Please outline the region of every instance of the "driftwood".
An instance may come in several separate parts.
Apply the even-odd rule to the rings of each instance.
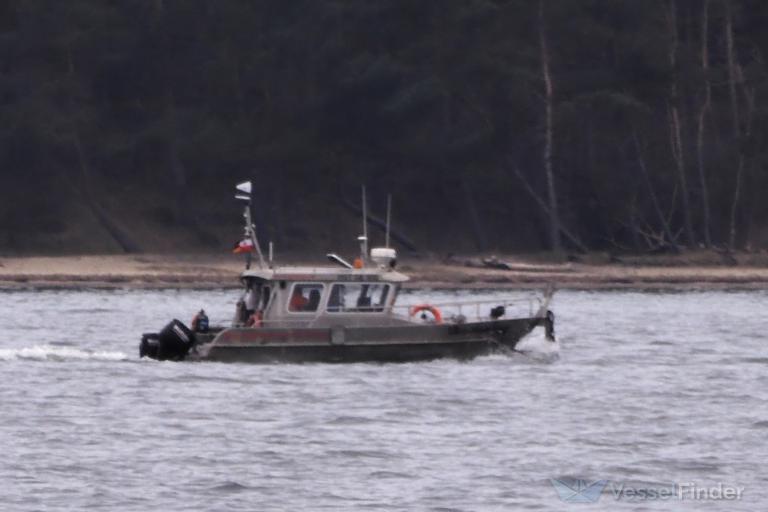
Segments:
[[[543,273],[560,272],[569,272],[573,270],[569,265],[565,266],[557,264],[553,265],[514,263],[504,261],[499,259],[495,256],[484,258],[460,258],[450,254],[443,260],[443,264],[461,266],[470,268],[489,269],[519,272]]]
[[[509,264],[499,260],[495,257],[485,258],[481,260],[483,265],[488,268],[498,269],[503,270],[511,270],[514,268]]]
[[[390,237],[401,245],[406,249],[413,252],[419,252],[414,242],[409,239],[406,235],[390,226]],[[379,217],[369,212],[367,214],[367,223],[378,228],[384,233],[386,230],[386,222]],[[361,207],[342,197],[341,203],[345,208],[357,215],[362,215],[362,211]]]

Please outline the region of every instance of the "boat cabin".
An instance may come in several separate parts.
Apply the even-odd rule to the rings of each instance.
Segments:
[[[342,324],[346,326],[363,325],[402,324],[405,320],[395,317],[392,310],[402,283],[408,280],[407,276],[388,268],[281,267],[283,268],[247,270],[240,275],[246,290],[238,304],[234,325],[242,327],[325,327]]]

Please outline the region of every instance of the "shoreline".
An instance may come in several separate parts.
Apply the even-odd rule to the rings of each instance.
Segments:
[[[515,257],[510,269],[485,268],[429,259],[405,259],[397,269],[412,277],[405,288],[458,289],[542,289],[551,284],[558,289],[597,290],[613,289],[632,290],[753,290],[768,289],[768,265],[740,265],[730,266],[696,263],[675,265],[663,261],[636,263],[595,262],[585,263],[553,263]],[[236,289],[240,287],[238,276],[243,267],[242,259],[233,255],[127,255],[0,258],[0,291],[47,289],[75,290],[94,289]]]

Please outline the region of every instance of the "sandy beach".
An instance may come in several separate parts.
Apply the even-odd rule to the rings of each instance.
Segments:
[[[540,288],[552,284],[558,288],[585,289],[621,288],[626,289],[768,289],[768,265],[753,257],[730,265],[718,264],[710,258],[691,258],[679,259],[661,258],[629,259],[619,262],[589,260],[581,262],[551,263],[511,256],[503,258],[512,268],[507,270],[466,266],[460,258],[449,263],[436,259],[404,259],[398,268],[410,276],[409,287],[453,288]],[[41,257],[14,257],[0,258],[0,289],[58,288],[65,289],[92,288],[239,288],[238,276],[243,267],[242,259],[232,255],[195,254],[191,255],[125,255]],[[322,259],[304,263],[324,265]]]

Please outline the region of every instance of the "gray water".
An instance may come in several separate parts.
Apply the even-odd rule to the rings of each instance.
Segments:
[[[768,292],[631,293],[627,292],[559,292],[554,303],[559,344],[549,346],[540,332],[528,340],[523,354],[487,356],[465,363],[261,365],[157,362],[137,359],[139,333],[158,329],[173,316],[186,321],[203,305],[214,322],[226,322],[233,309],[232,291],[33,291],[0,293],[0,317],[4,334],[0,344],[0,510],[224,510],[768,510],[766,467],[768,426]],[[618,499],[612,494],[620,485],[649,489],[674,483],[744,487],[741,500]],[[610,480],[597,504],[562,503],[550,479]],[[433,301],[464,297],[462,293],[422,291],[420,297]],[[471,294],[480,299],[507,296],[499,291]]]

